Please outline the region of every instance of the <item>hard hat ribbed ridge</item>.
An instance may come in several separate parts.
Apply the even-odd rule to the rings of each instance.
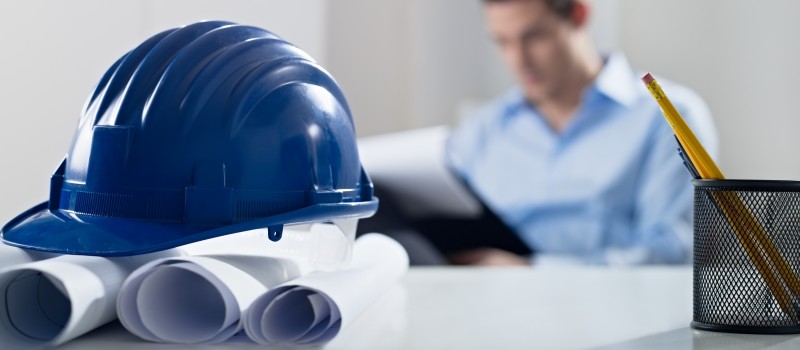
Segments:
[[[135,125],[172,128],[178,123],[186,133],[194,126],[192,122],[207,105],[212,96],[226,100],[225,105],[236,108],[239,113],[219,113],[220,116],[238,117],[237,120],[220,121],[235,134],[244,124],[247,109],[277,87],[294,82],[308,82],[328,88],[349,115],[350,109],[343,94],[334,79],[306,53],[264,29],[220,21],[197,23],[158,34],[122,57],[105,74],[87,102],[82,122],[90,121],[96,125]],[[270,73],[279,69],[291,71],[293,65],[307,66],[291,76]],[[309,76],[309,70],[317,73]],[[242,105],[239,101],[251,102]]]
[[[121,58],[118,65],[116,63],[114,69],[107,71],[106,75],[110,75],[105,84],[97,86],[91,102],[87,103],[87,107],[85,113],[82,118],[82,123],[90,121],[95,124],[99,123],[103,115],[105,115],[114,102],[118,100],[121,93],[127,85],[131,77],[142,60],[158,42],[176,29],[172,29],[157,34],[147,40]]]

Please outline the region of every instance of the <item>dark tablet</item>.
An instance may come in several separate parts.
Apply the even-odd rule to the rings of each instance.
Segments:
[[[381,232],[391,236],[396,233],[401,233],[404,237],[400,241],[407,239],[409,233],[417,233],[420,238],[415,238],[413,246],[406,247],[409,252],[412,264],[421,265],[433,263],[444,260],[439,258],[430,259],[431,252],[418,242],[423,241],[429,243],[431,248],[442,254],[448,254],[471,249],[489,247],[505,250],[522,256],[532,254],[533,250],[518,237],[516,233],[501,221],[485,204],[481,213],[478,217],[470,218],[446,217],[427,217],[409,218],[397,204],[396,196],[376,182],[375,184],[376,194],[380,200],[380,205],[377,214],[371,218],[360,220],[358,230],[359,234],[371,232]]]

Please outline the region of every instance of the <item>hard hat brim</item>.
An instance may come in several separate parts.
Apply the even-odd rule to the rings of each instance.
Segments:
[[[371,201],[328,204],[319,204],[261,219],[257,219],[223,226],[191,226],[178,223],[166,223],[80,214],[62,210],[50,210],[47,202],[42,203],[24,212],[5,225],[0,231],[3,242],[9,245],[27,249],[66,254],[105,256],[125,256],[143,254],[168,249],[203,240],[233,233],[286,224],[296,224],[329,221],[344,218],[356,218],[369,217],[377,211],[378,199],[374,196]],[[271,243],[265,239],[265,244]]]

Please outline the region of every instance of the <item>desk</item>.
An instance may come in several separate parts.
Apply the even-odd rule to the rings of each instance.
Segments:
[[[412,268],[399,285],[389,291],[324,349],[507,349],[538,348],[542,349],[607,348],[640,349],[644,348],[683,349],[711,348],[716,349],[754,349],[770,346],[775,349],[800,346],[800,336],[756,336],[695,331],[688,328],[692,311],[692,273],[689,267],[607,268],[576,268],[541,270],[526,268]],[[129,334],[115,322],[64,345],[58,349],[248,349],[265,348],[251,343],[231,342],[218,345],[182,345],[145,343]]]

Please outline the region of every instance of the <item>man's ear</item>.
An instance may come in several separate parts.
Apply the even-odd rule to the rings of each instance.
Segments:
[[[572,23],[575,27],[582,27],[587,25],[590,11],[589,6],[586,2],[582,1],[575,1],[572,7],[571,14],[570,18]]]

